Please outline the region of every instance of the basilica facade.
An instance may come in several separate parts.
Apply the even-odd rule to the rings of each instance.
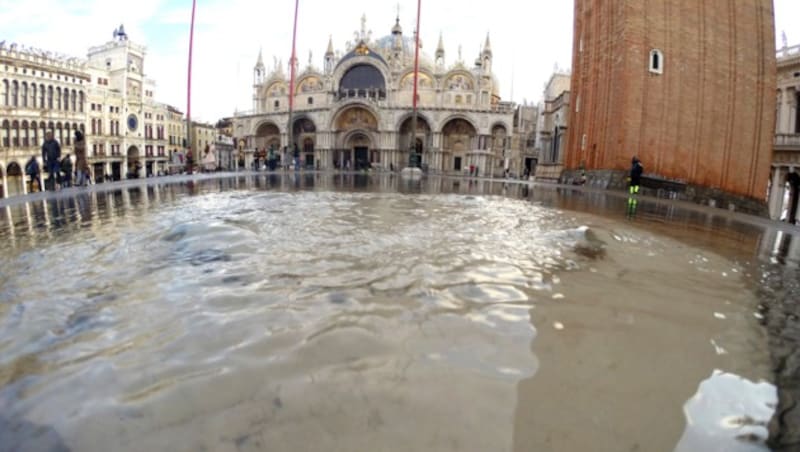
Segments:
[[[493,57],[488,34],[479,54],[471,65],[463,61],[461,52],[452,64],[447,64],[441,35],[433,59],[420,50],[418,78],[418,108],[416,131],[414,127],[413,103],[415,43],[411,37],[405,36],[398,19],[387,36],[375,39],[366,28],[366,19],[362,17],[361,28],[347,45],[344,53],[336,53],[331,39],[328,44],[322,69],[317,69],[310,56],[307,67],[297,69],[291,126],[289,122],[289,78],[282,64],[275,61],[268,71],[260,53],[254,69],[253,111],[237,113],[234,119],[234,133],[239,148],[245,155],[261,155],[272,147],[285,159],[291,133],[291,142],[296,144],[304,167],[319,169],[400,169],[415,161],[431,172],[462,172],[471,166],[476,166],[482,175],[499,175],[515,161],[511,154],[514,119],[513,105],[500,99],[498,82],[492,71]]]

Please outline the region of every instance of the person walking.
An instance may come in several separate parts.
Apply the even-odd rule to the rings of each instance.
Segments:
[[[629,178],[629,194],[627,210],[627,216],[630,220],[635,217],[638,204],[638,194],[640,189],[641,177],[643,170],[643,166],[638,158],[635,155],[632,159],[632,163]]]
[[[84,186],[88,185],[89,171],[89,167],[87,157],[87,153],[85,140],[83,134],[80,130],[74,130],[74,150],[75,156],[76,186]]]
[[[71,158],[68,152],[65,157],[61,160],[60,164],[61,172],[63,172],[62,187],[70,187],[72,182],[73,166]]]
[[[631,195],[635,195],[639,193],[642,173],[643,173],[643,166],[637,156],[632,157],[632,164],[630,172],[630,184],[629,189]]]
[[[42,191],[42,187],[40,177],[40,169],[38,161],[34,154],[27,163],[25,167],[25,173],[30,177],[29,186],[29,192],[33,192],[33,183],[36,182],[37,186],[37,191]]]
[[[58,182],[58,178],[60,170],[60,165],[61,147],[57,140],[55,140],[51,131],[48,131],[45,136],[45,140],[42,146],[42,157],[44,164],[44,166],[48,173],[48,180],[51,181],[44,185],[52,184],[53,190],[57,190]]]

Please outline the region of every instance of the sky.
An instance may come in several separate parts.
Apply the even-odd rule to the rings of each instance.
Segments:
[[[89,48],[111,40],[114,29],[123,23],[131,41],[147,46],[144,73],[157,82],[155,99],[186,111],[189,34],[192,0],[140,0],[124,2],[113,0],[0,0],[0,39],[84,59]],[[492,46],[494,71],[499,78],[502,100],[537,102],[541,99],[544,86],[556,67],[567,70],[571,65],[573,0],[492,0],[479,9],[462,0],[427,0],[422,2],[421,25],[422,51],[433,56],[441,32],[444,40],[448,65],[456,60],[461,45],[464,62],[473,62],[489,32]],[[273,65],[273,56],[287,63],[290,55],[294,2],[290,0],[197,0],[195,23],[192,89],[192,118],[208,122],[252,109],[253,69],[260,49],[269,70]],[[335,49],[344,52],[346,43],[361,26],[361,16],[366,14],[367,26],[374,38],[389,35],[398,13],[398,0],[300,0],[297,39],[297,52],[301,70],[308,64],[310,51],[314,66],[321,69],[329,37],[333,39]],[[784,30],[790,45],[800,44],[800,30],[795,25],[800,13],[800,0],[775,0],[776,46],[781,46],[781,35]],[[399,4],[400,22],[406,35],[412,36],[416,18],[416,2],[405,0]]]

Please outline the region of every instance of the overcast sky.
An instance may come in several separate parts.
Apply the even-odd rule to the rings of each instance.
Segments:
[[[144,73],[157,81],[156,99],[175,106],[185,112],[189,26],[192,0],[140,0],[124,2],[113,0],[0,0],[0,39],[74,56],[85,57],[89,47],[109,42],[115,28],[122,22],[131,40],[148,47]],[[433,54],[441,31],[444,38],[448,64],[455,60],[461,45],[464,61],[473,62],[487,34],[491,35],[495,72],[499,78],[504,100],[537,102],[541,97],[543,87],[556,66],[568,68],[571,62],[573,0],[492,0],[478,10],[463,0],[425,0],[422,5],[421,34],[424,52]],[[252,74],[259,49],[263,49],[265,64],[271,69],[274,54],[286,64],[289,58],[294,1],[197,0],[193,74],[192,117],[210,122],[252,107]],[[361,14],[366,14],[368,28],[375,38],[389,34],[397,14],[398,0],[374,0],[369,2],[349,0],[300,0],[297,48],[301,69],[307,65],[311,50],[315,66],[321,68],[328,37],[332,36],[335,48],[344,51],[346,43],[360,27]],[[800,0],[775,0],[776,28],[776,45],[780,45],[782,29],[786,31],[790,45],[800,44],[800,30],[795,25],[800,13]],[[405,33],[410,37],[415,26],[416,2],[406,0],[400,4],[400,19]]]

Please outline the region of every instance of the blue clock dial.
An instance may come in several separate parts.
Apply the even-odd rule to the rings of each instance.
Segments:
[[[136,116],[137,115],[132,114],[130,115],[129,115],[127,119],[127,123],[129,130],[134,131],[137,129],[138,125],[138,120]]]

